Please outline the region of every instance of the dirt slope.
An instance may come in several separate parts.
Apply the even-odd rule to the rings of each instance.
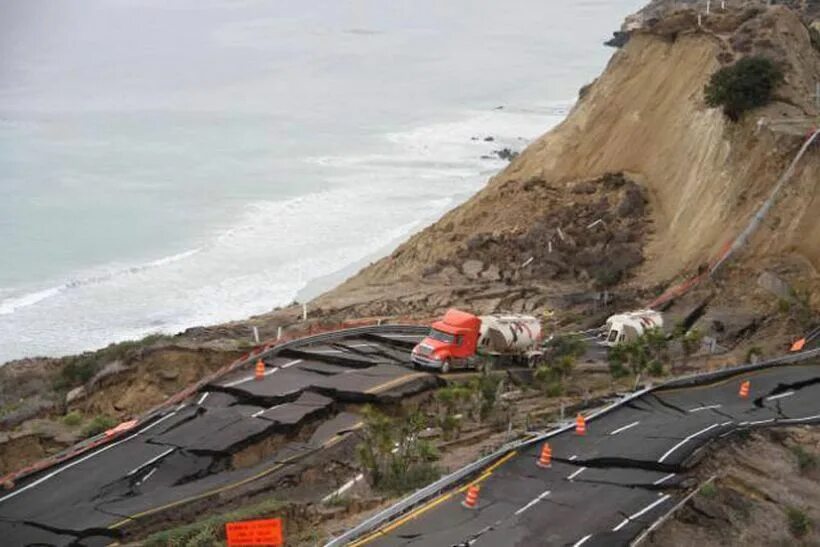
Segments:
[[[585,90],[582,99],[563,123],[533,143],[482,191],[398,248],[392,255],[363,270],[320,302],[397,282],[426,281],[433,267],[470,256],[469,240],[479,233],[498,238],[527,231],[546,211],[574,206],[573,193],[566,193],[559,203],[531,193],[534,184],[557,188],[588,180],[599,184],[608,173],[622,173],[645,188],[654,229],[644,251],[647,257],[636,278],[644,286],[666,281],[707,261],[731,237],[736,234],[763,200],[801,143],[803,125],[790,122],[816,113],[811,101],[812,82],[820,77],[820,54],[813,48],[807,28],[795,12],[781,6],[753,10],[736,9],[708,19],[703,29],[698,29],[694,10],[681,10],[634,31],[626,46],[615,53],[603,75]],[[746,260],[769,256],[792,255],[804,260],[816,280],[820,261],[820,219],[814,212],[820,205],[820,155],[812,152],[802,165],[766,226],[753,241],[752,249],[743,255]],[[749,114],[736,124],[727,121],[719,110],[705,107],[702,90],[710,75],[723,64],[752,53],[762,53],[782,63],[787,80],[778,90],[778,101]],[[758,128],[760,118],[767,118],[763,128]]]

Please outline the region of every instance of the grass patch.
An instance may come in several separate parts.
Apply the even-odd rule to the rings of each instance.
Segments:
[[[147,547],[186,546],[199,546],[203,547],[223,544],[225,540],[224,525],[229,522],[273,516],[272,513],[282,508],[283,504],[279,500],[270,499],[227,513],[209,517],[193,523],[156,533],[150,536],[142,544]]]
[[[801,538],[807,534],[811,527],[811,521],[804,511],[795,507],[786,507],[786,515],[789,531],[796,538]]]
[[[137,341],[126,341],[110,345],[100,350],[93,352],[86,352],[79,355],[66,358],[66,363],[54,380],[54,388],[63,391],[85,384],[106,364],[116,360],[124,360],[140,349],[171,338],[168,335],[154,334]]]
[[[791,451],[797,459],[798,466],[800,473],[805,473],[816,468],[818,463],[816,455],[809,452],[799,445],[795,445],[790,448]]]

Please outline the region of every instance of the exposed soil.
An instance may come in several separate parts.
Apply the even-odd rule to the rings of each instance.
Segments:
[[[644,545],[659,546],[673,545],[706,547],[728,545],[820,545],[820,432],[816,427],[771,430],[753,433],[745,440],[734,440],[714,446],[696,470],[700,482],[713,475],[717,476],[714,489],[704,489],[687,503],[665,524],[649,537]],[[809,522],[808,531],[802,536],[789,530],[788,508],[793,508],[805,514]],[[801,451],[815,460],[801,469],[797,454]]]

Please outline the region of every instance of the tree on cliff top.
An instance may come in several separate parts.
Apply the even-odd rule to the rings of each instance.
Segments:
[[[732,65],[722,68],[713,74],[704,91],[707,104],[711,107],[722,106],[726,116],[733,121],[737,121],[743,113],[751,109],[767,104],[771,99],[773,91],[783,78],[781,70],[769,59],[764,57],[755,56],[742,59]]]

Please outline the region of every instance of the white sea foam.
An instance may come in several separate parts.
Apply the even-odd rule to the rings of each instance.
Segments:
[[[121,267],[110,266],[106,273],[92,274],[54,286],[21,294],[22,295],[7,297],[0,301],[0,315],[9,315],[21,309],[33,306],[69,290],[90,285],[100,284],[120,276],[129,275],[164,266],[190,257],[198,253],[202,249],[192,249],[145,263],[131,266]]]
[[[384,135],[379,144],[361,154],[314,157],[304,160],[326,169],[327,189],[290,198],[261,200],[247,204],[244,211],[232,221],[216,227],[192,249],[138,265],[110,265],[78,274],[65,282],[16,294],[4,293],[0,306],[0,326],[11,333],[0,340],[0,360],[28,355],[72,353],[155,332],[177,332],[188,327],[244,318],[290,302],[312,280],[328,277],[350,265],[389,251],[390,246],[432,221],[483,186],[488,175],[507,165],[492,152],[507,147],[517,151],[558,121],[568,106],[466,112],[450,121],[413,127]]]

